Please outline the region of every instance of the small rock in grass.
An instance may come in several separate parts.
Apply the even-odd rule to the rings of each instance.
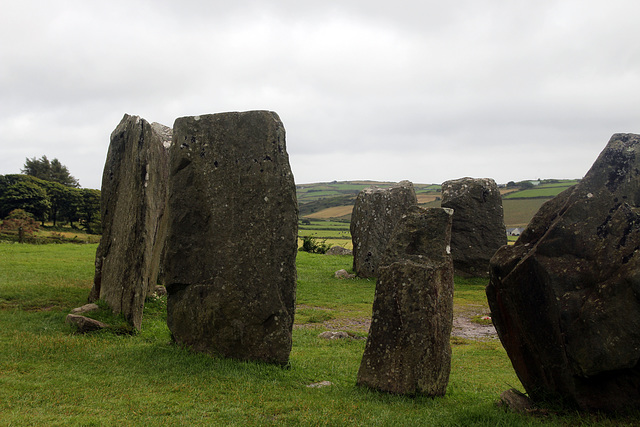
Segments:
[[[95,311],[99,309],[98,305],[94,303],[89,303],[79,307],[75,308],[71,310],[71,314],[77,314],[90,312]]]
[[[352,255],[352,250],[339,246],[333,246],[327,250],[326,254],[329,255]]]
[[[333,383],[329,381],[324,381],[320,382],[307,385],[308,388],[320,388],[333,385]]]
[[[527,413],[533,411],[535,408],[535,406],[531,400],[527,396],[516,389],[512,388],[503,392],[500,396],[499,404],[507,407],[515,412],[522,413]]]
[[[350,338],[349,334],[347,332],[341,331],[326,331],[318,335],[319,338],[327,339],[331,339],[331,340],[335,339]]]
[[[344,269],[342,269],[335,272],[335,278],[344,279],[348,279],[355,278],[355,274],[350,274]]]
[[[84,316],[73,314],[69,314],[66,318],[66,323],[71,324],[76,326],[78,330],[78,333],[85,333],[99,330],[109,328],[111,327],[107,324]]]

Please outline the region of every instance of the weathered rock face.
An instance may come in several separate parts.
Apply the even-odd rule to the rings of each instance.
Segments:
[[[151,125],[141,117],[125,115],[112,134],[102,179],[101,200],[101,212],[103,232],[96,254],[94,284],[89,296],[90,302],[100,299],[104,300],[115,313],[122,313],[130,324],[139,330],[141,324],[145,298],[155,288],[166,227],[165,213],[168,183],[168,152],[163,144],[163,136],[157,130],[171,133],[171,129],[158,124]]]
[[[547,398],[560,398],[582,409],[612,411],[637,408],[640,403],[640,225],[640,136],[632,134],[615,134],[582,181],[543,205],[514,246],[501,248],[491,260],[491,277],[487,292],[493,320],[500,338],[524,387],[535,402]]]
[[[240,359],[286,364],[290,353],[296,289],[297,205],[294,180],[291,172],[285,144],[285,129],[276,113],[265,111],[251,111],[240,113],[226,113],[180,118],[175,121],[171,157],[168,233],[164,266],[165,280],[168,293],[168,325],[175,340],[198,351]]]
[[[459,179],[447,181],[442,184],[442,207],[454,209],[451,243],[451,249],[456,273],[464,276],[489,277],[489,262],[491,258],[500,247],[507,244],[506,231],[501,196],[494,180],[487,178],[478,179],[470,178]]]
[[[424,209],[414,206],[400,220],[391,238],[380,267],[373,307],[373,317],[365,350],[358,374],[357,384],[388,392],[412,395],[418,394],[437,396],[445,394],[449,378],[451,359],[450,338],[453,320],[453,263],[448,249],[451,235],[452,212],[448,209]]]
[[[353,269],[359,277],[377,277],[377,268],[395,225],[408,208],[417,204],[417,200],[413,184],[408,181],[403,181],[389,188],[381,188],[373,186],[361,191],[357,196],[352,213],[350,228],[353,245]]]

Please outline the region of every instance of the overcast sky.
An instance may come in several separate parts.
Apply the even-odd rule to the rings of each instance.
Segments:
[[[277,112],[285,125],[290,161],[297,183],[360,179],[436,183],[465,176],[494,178],[497,182],[541,178],[582,178],[614,132],[640,133],[640,1],[527,1],[509,0],[429,1],[327,0],[312,2],[297,0],[125,0],[92,1],[82,0],[0,0],[0,174],[19,173],[27,156],[58,158],[86,188],[99,188],[111,132],[126,113],[171,126],[177,117],[221,112],[263,109]]]

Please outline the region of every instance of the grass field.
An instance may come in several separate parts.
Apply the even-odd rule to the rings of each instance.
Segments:
[[[446,396],[441,398],[405,397],[375,392],[354,386],[365,343],[363,339],[323,340],[316,336],[335,320],[357,323],[370,316],[376,281],[363,279],[340,280],[333,277],[333,271],[351,266],[352,258],[298,253],[298,271],[297,312],[290,363],[287,369],[261,364],[222,359],[195,353],[173,344],[166,323],[166,298],[153,298],[147,301],[141,332],[125,336],[106,332],[78,336],[63,322],[69,310],[84,303],[91,285],[96,245],[27,245],[0,243],[0,425],[199,425],[278,426],[283,425],[436,426],[610,425],[620,422],[634,423],[640,418],[609,420],[603,417],[567,413],[533,417],[510,413],[494,405],[500,392],[511,387],[520,387],[509,361],[498,341],[453,340],[452,371]],[[456,280],[455,307],[485,304],[482,280]],[[321,381],[330,381],[333,385],[323,388],[306,387]],[[363,336],[360,329],[343,329]]]
[[[578,183],[578,180],[563,180],[559,182],[544,183],[532,188],[522,190],[508,193],[509,194],[504,194],[503,199],[508,200],[508,199],[525,198],[552,198],[568,188]]]
[[[534,188],[515,192],[507,194],[503,198],[507,200],[509,199],[524,198],[549,198],[554,197],[569,187],[546,187],[544,188]]]
[[[324,209],[314,213],[305,216],[305,218],[316,219],[326,219],[345,218],[350,217],[353,209],[352,204],[347,206],[336,206]]]

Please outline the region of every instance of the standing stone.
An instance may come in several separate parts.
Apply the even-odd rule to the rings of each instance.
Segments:
[[[640,136],[632,134],[615,134],[581,182],[544,204],[514,245],[501,248],[491,260],[491,276],[487,294],[497,332],[525,389],[533,400],[559,399],[585,410],[619,411],[638,408],[640,404],[640,250]]]
[[[116,314],[121,313],[133,327],[140,330],[145,298],[155,289],[166,228],[165,210],[167,197],[168,173],[168,152],[164,143],[166,139],[159,131],[171,133],[171,129],[156,123],[152,125],[140,117],[125,115],[112,134],[102,179],[101,202],[102,235],[96,254],[94,283],[89,296],[89,302],[103,299]]]
[[[489,178],[476,179],[472,178],[463,178],[447,181],[442,184],[442,207],[454,209],[451,242],[451,248],[456,274],[469,277],[489,277],[489,262],[491,258],[499,248],[507,244],[507,240],[501,195],[495,181]]]
[[[377,277],[377,271],[379,263],[396,223],[409,207],[417,205],[417,200],[413,184],[408,181],[403,181],[388,188],[381,188],[374,186],[362,190],[357,196],[352,213],[350,228],[353,246],[353,270],[358,276],[366,278],[371,277]]]
[[[175,122],[171,155],[168,233],[164,269],[168,300],[168,326],[176,342],[190,347],[194,350],[232,358],[286,364],[291,350],[296,287],[297,205],[294,180],[286,151],[284,126],[276,113],[267,111],[249,111],[178,118]]]
[[[398,394],[440,396],[445,394],[450,372],[451,360],[450,338],[453,321],[453,264],[449,249],[451,233],[452,213],[450,209],[424,209],[415,205],[405,214],[396,227],[380,266],[373,308],[373,316],[364,354],[358,373],[357,384],[384,391]]]

